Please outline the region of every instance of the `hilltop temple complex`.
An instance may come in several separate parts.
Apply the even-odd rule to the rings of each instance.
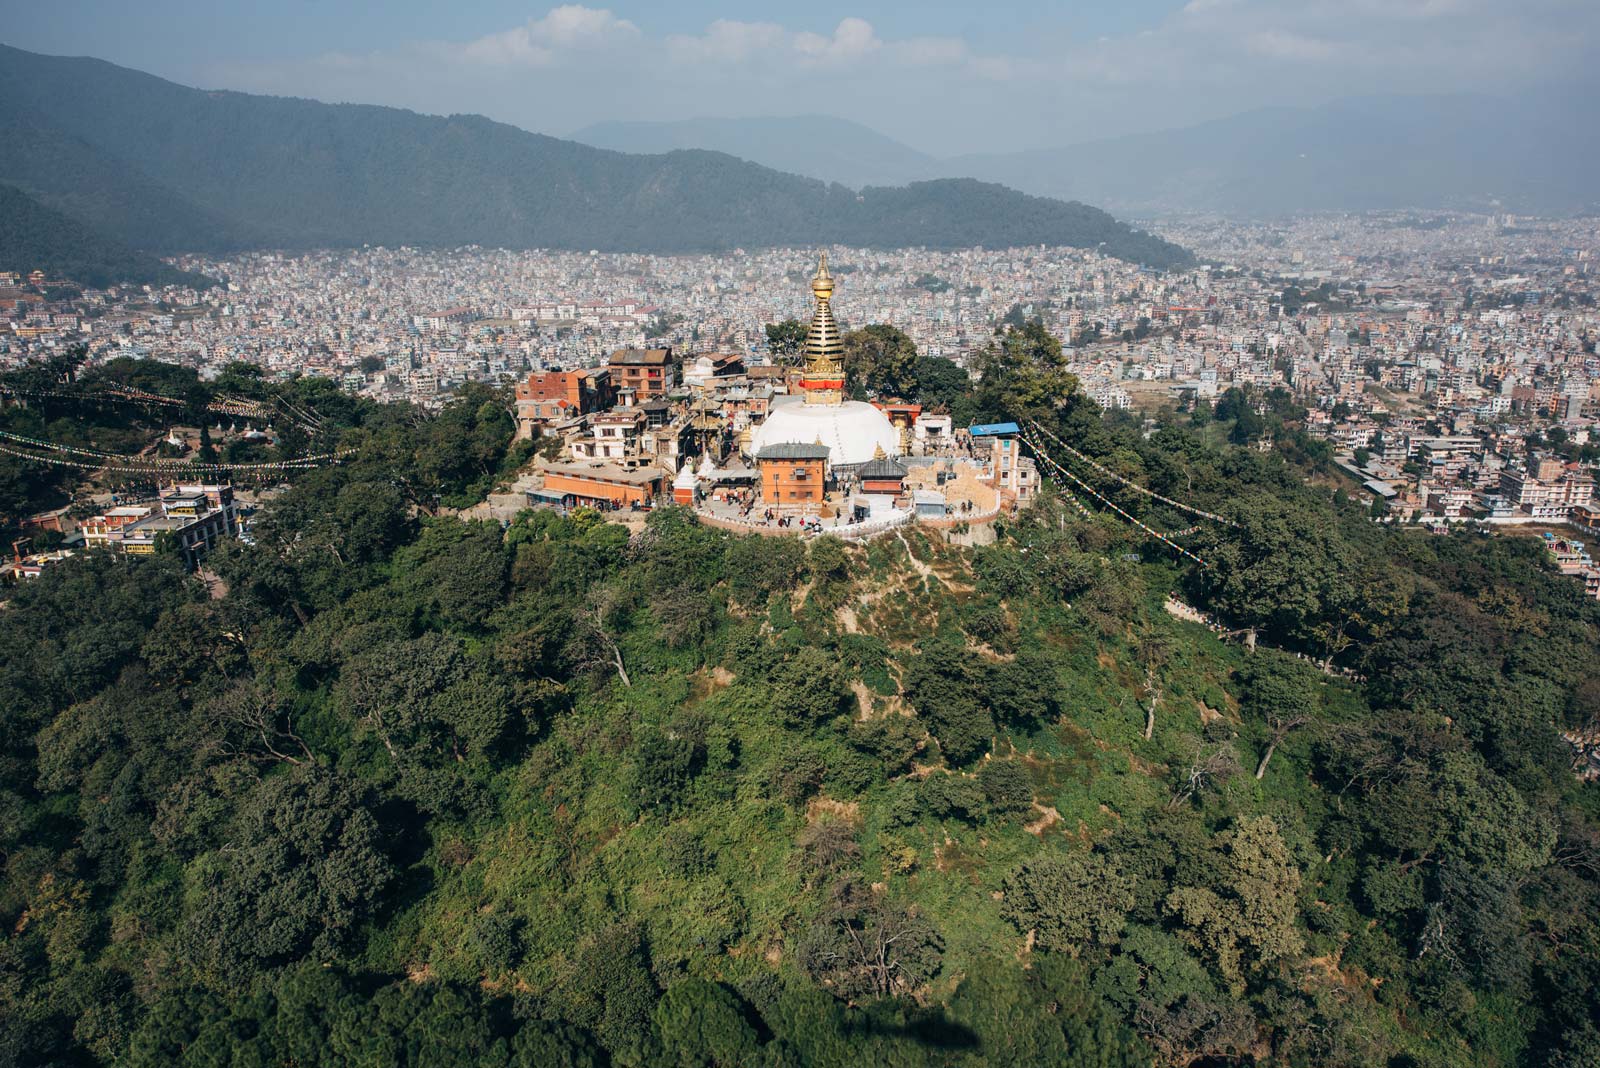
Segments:
[[[800,350],[800,368],[750,362],[737,354],[702,354],[678,361],[669,350],[621,350],[607,367],[531,375],[517,392],[519,419],[529,436],[560,438],[562,454],[542,464],[542,487],[528,491],[529,503],[565,508],[584,505],[633,512],[667,501],[695,508],[704,521],[732,529],[825,531],[858,538],[911,522],[956,526],[988,522],[1007,501],[1026,499],[1038,481],[1031,459],[1019,456],[1016,426],[1009,424],[956,431],[949,415],[898,399],[849,400],[843,338],[832,308],[836,284],[824,252],[809,284],[815,307]]]

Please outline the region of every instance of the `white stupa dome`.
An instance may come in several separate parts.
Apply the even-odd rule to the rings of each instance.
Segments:
[[[750,447],[751,455],[758,455],[765,447],[781,444],[813,444],[819,442],[829,450],[829,463],[834,466],[847,466],[865,463],[881,452],[892,457],[900,453],[900,434],[881,410],[865,402],[851,401],[833,404],[807,404],[801,397],[778,397],[765,421],[756,429]]]
[[[817,306],[802,348],[806,368],[798,381],[803,395],[774,398],[772,411],[754,433],[748,451],[755,457],[768,447],[787,444],[824,446],[829,450],[829,464],[835,467],[861,465],[881,454],[891,456],[899,454],[900,435],[884,412],[865,402],[843,400],[845,383],[844,354],[840,331],[830,308],[835,286],[823,252],[811,288]]]

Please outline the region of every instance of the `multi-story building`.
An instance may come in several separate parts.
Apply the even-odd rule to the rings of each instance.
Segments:
[[[621,349],[612,353],[609,362],[612,384],[619,390],[632,389],[636,400],[643,401],[661,397],[676,385],[676,368],[671,347],[650,349]]]
[[[756,454],[761,480],[761,500],[766,506],[786,510],[802,510],[819,506],[823,500],[829,449],[819,444],[783,443],[765,446]]]
[[[1021,455],[1021,429],[1015,422],[972,426],[968,431],[973,443],[974,453],[982,460],[987,451],[987,472],[983,480],[1018,500],[1031,499],[1037,487],[1037,473],[1033,459]]]
[[[1527,471],[1508,469],[1501,471],[1499,481],[1500,494],[1508,504],[1533,518],[1559,520],[1567,518],[1576,507],[1589,505],[1594,499],[1594,481],[1586,475],[1565,472],[1557,461],[1553,466],[1542,462],[1536,469],[1538,473],[1547,473],[1555,476],[1553,480],[1544,480]]]
[[[641,436],[646,426],[647,416],[639,407],[628,407],[595,414],[589,417],[589,433],[575,436],[568,440],[568,452],[574,459],[627,460],[639,456]]]
[[[613,401],[609,370],[605,368],[588,368],[570,371],[534,372],[516,386],[515,397],[519,438],[532,437],[532,431],[540,425],[586,415],[607,409]]]
[[[413,316],[412,322],[417,329],[427,331],[442,331],[452,324],[468,322],[474,317],[470,307],[458,306],[439,311],[424,312]]]

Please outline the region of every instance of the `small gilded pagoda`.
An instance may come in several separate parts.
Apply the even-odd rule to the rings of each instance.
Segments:
[[[830,306],[835,287],[824,252],[810,284],[816,306],[802,349],[806,365],[799,381],[800,395],[777,398],[770,414],[754,434],[749,451],[758,456],[771,447],[786,445],[821,446],[827,450],[828,467],[836,474],[845,474],[877,457],[899,455],[902,436],[879,408],[861,401],[845,401],[845,376],[841,336]]]

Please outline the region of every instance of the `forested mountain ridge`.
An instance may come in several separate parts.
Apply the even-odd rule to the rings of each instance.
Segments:
[[[7,149],[0,163],[0,179],[23,190],[112,242],[160,255],[199,249],[237,247],[248,244],[251,237],[167,187],[145,176],[138,168],[62,131],[28,110],[0,102],[0,135]]]
[[[970,180],[940,180],[857,191],[782,173],[717,153],[687,150],[652,156],[617,153],[539,135],[475,116],[433,117],[395,109],[192,89],[96,60],[49,57],[0,46],[0,122],[28,122],[52,147],[77,143],[125,166],[166,212],[175,204],[192,203],[205,217],[177,229],[205,249],[415,244],[679,252],[834,242],[879,247],[1037,244],[1097,247],[1109,254],[1160,268],[1190,263],[1186,251],[1082,204],[1049,200]],[[40,189],[48,204],[68,212],[96,195],[87,180],[69,198]],[[36,170],[26,160],[0,161],[0,179],[35,188],[20,172]],[[105,212],[105,226],[119,227],[120,212]]]
[[[1600,140],[1583,102],[1595,94],[1593,85],[1506,98],[1464,93],[1345,98],[1310,107],[1268,107],[1179,129],[1128,135],[1059,148],[967,156],[947,161],[957,172],[1011,184],[1038,195],[1087,198],[1125,212],[1154,213],[1219,212],[1238,217],[1263,218],[1320,212],[1446,209],[1488,213],[1511,211],[1559,216],[1592,214],[1600,200],[1592,175],[1600,162]]]
[[[1600,719],[1598,610],[1527,541],[1382,528],[1308,478],[1321,463],[1317,444],[1280,425],[1274,454],[1213,444],[1204,413],[1167,415],[1155,434],[1072,393],[1064,404],[1028,408],[1027,367],[996,354],[975,401],[980,416],[1032,416],[1127,477],[1233,518],[1194,547],[1210,565],[1185,571],[1108,516],[1085,520],[1049,493],[977,549],[947,545],[913,530],[865,544],[733,537],[663,508],[636,533],[591,514],[526,513],[507,528],[428,514],[417,503],[471,499],[497,472],[514,427],[502,399],[477,390],[434,417],[341,396],[324,384],[191,383],[198,391],[297,389],[357,453],[348,464],[305,475],[257,520],[253,545],[230,545],[211,559],[213,591],[168,561],[83,556],[12,593],[0,637],[0,1053],[19,1064],[848,1065],[1582,1065],[1598,1050],[1600,850],[1594,787],[1573,777],[1556,730]],[[1330,657],[1366,676],[1352,682],[1265,647],[1251,654],[1162,609],[1171,590],[1259,630],[1265,643]],[[1171,530],[1177,517],[1138,497],[1125,507]]]
[[[653,154],[681,149],[710,149],[783,171],[859,188],[876,185],[897,185],[912,181],[960,174],[943,169],[937,160],[850,120],[815,115],[757,119],[694,119],[671,122],[602,122],[571,133],[570,140],[616,151]]]
[[[0,268],[24,274],[41,269],[52,281],[60,279],[100,288],[119,282],[158,285],[183,284],[204,286],[212,283],[207,278],[171,267],[150,254],[140,253],[120,242],[88,229],[60,212],[44,206],[19,189],[0,182]]]

